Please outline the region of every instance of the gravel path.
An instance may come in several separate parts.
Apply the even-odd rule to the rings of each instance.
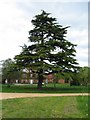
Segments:
[[[0,100],[5,99],[18,98],[31,97],[41,97],[54,96],[88,96],[88,93],[66,93],[62,94],[64,93],[58,94],[50,94],[36,93],[0,93]]]

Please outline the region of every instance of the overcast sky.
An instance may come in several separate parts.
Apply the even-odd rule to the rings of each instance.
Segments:
[[[40,0],[17,0],[0,0],[0,61],[9,58],[13,58],[13,57],[21,52],[21,47],[24,43],[29,45],[30,44],[28,41],[28,35],[29,37],[28,31],[32,29],[32,26],[31,21],[35,15],[40,14],[41,12],[41,10],[45,10],[47,12],[51,13],[52,17],[53,17],[57,18],[57,22],[65,27],[66,26],[70,26],[72,27],[68,28],[67,39],[68,40],[73,43],[77,44],[76,51],[77,51],[76,56],[77,59],[80,66],[88,66],[88,0],[73,0],[73,2],[72,2],[69,0],[63,0],[63,2],[59,1],[61,0],[56,0],[52,2],[52,0],[43,0],[43,2]]]

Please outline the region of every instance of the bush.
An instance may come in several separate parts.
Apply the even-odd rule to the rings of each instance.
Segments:
[[[77,81],[70,81],[70,86],[76,85],[74,86],[80,86],[80,83]]]

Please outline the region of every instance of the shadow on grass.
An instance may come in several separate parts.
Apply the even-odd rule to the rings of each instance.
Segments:
[[[38,92],[43,93],[74,93],[87,92],[87,90],[86,89],[74,88],[54,88],[51,87],[47,88],[43,88],[42,90],[38,90]],[[35,89],[34,88],[34,90],[35,90]],[[37,89],[36,90],[37,92]]]

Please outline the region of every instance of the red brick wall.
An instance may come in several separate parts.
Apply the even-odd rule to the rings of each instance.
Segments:
[[[64,79],[60,79],[59,81],[58,79],[58,83],[65,83],[65,80]]]

